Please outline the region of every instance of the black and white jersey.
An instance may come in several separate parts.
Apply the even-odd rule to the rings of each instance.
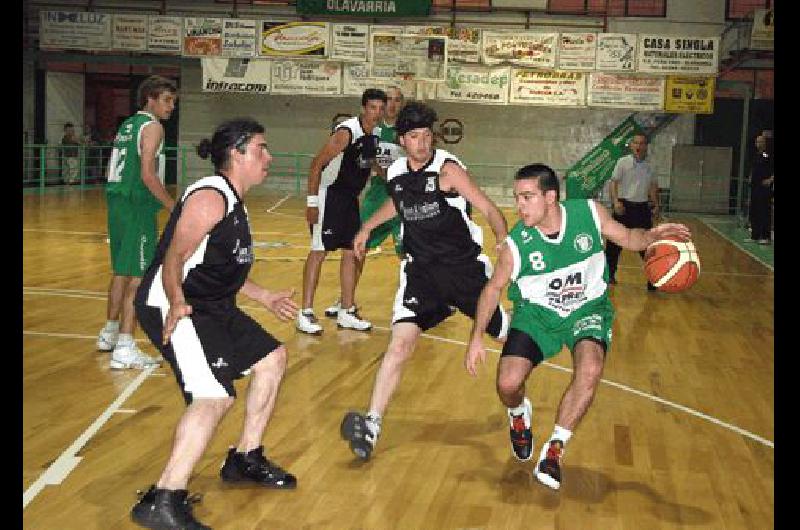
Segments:
[[[189,187],[176,205],[165,228],[157,248],[155,257],[144,276],[137,294],[136,303],[159,307],[168,307],[169,303],[162,282],[163,259],[173,237],[175,228],[187,198],[196,191],[204,189],[215,189],[222,195],[226,204],[226,215],[213,227],[184,265],[182,286],[185,298],[190,305],[225,301],[234,303],[236,294],[246,280],[254,259],[252,243],[247,211],[242,201],[226,177],[215,175],[200,179]]]
[[[407,157],[401,157],[390,166],[387,173],[388,189],[402,223],[401,236],[404,250],[413,260],[428,263],[456,263],[473,260],[482,252],[482,229],[470,218],[468,202],[456,193],[444,193],[439,186],[440,171],[444,163],[451,161],[467,169],[456,157],[447,151],[436,149],[430,161],[417,171],[410,170]]]
[[[346,120],[336,126],[334,134],[342,128],[350,132],[350,141],[347,147],[333,159],[323,168],[320,186],[335,188],[340,191],[346,191],[356,196],[360,194],[365,186],[369,176],[371,167],[371,161],[376,158],[379,138],[376,134],[379,130],[377,127],[369,134],[364,133],[359,117],[357,116]]]

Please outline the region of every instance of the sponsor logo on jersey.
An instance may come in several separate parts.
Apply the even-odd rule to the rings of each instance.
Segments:
[[[569,311],[586,301],[586,290],[587,286],[584,282],[584,275],[580,272],[575,272],[564,277],[565,278],[557,277],[552,278],[547,286],[547,298],[551,307],[565,311]]]
[[[435,176],[430,176],[427,178],[427,182],[425,188],[425,192],[431,192],[435,191],[436,187],[435,186]]]
[[[584,233],[579,233],[576,237],[574,241],[574,247],[578,252],[585,253],[590,251],[593,245],[593,239],[590,234]]]
[[[403,190],[403,189],[400,184],[396,184],[394,188],[394,191],[397,192],[402,192]]]

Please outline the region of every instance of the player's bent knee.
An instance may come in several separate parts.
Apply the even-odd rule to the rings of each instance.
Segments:
[[[252,369],[255,375],[259,375],[263,374],[270,375],[275,375],[281,378],[284,373],[288,362],[288,353],[285,346],[281,345],[271,352],[266,356],[253,365]]]
[[[496,385],[498,394],[502,396],[512,396],[517,394],[523,381],[514,374],[499,374],[497,378]]]

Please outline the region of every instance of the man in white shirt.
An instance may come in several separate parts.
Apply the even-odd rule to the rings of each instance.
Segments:
[[[628,228],[638,228],[649,229],[653,227],[652,218],[658,216],[659,209],[657,180],[653,174],[651,166],[645,159],[647,152],[647,137],[641,133],[633,136],[629,145],[631,153],[618,160],[611,177],[610,188],[614,219]],[[619,258],[622,248],[610,240],[606,244],[605,252],[609,270],[609,284],[617,284],[615,276]],[[647,289],[654,292],[655,287],[648,282]],[[640,256],[644,258],[644,251],[639,251]],[[648,200],[652,203],[652,212]]]

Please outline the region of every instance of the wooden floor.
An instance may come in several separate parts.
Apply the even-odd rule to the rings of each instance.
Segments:
[[[339,435],[339,422],[346,410],[366,407],[376,369],[387,342],[391,304],[397,283],[397,261],[388,247],[370,257],[356,297],[364,315],[376,325],[371,333],[341,331],[328,319],[322,338],[304,336],[251,303],[242,302],[248,312],[288,346],[289,366],[265,440],[268,456],[299,476],[297,491],[229,489],[216,476],[227,446],[236,442],[244,414],[241,398],[223,421],[189,485],[205,496],[195,510],[201,520],[217,529],[620,529],[713,528],[761,530],[774,527],[773,275],[701,223],[688,220],[704,266],[699,282],[686,294],[647,293],[638,255],[624,251],[612,297],[617,309],[613,344],[595,402],[567,448],[562,491],[552,492],[531,478],[532,463],[519,463],[511,456],[505,413],[494,392],[496,349],[479,379],[470,379],[461,365],[470,321],[459,314],[431,331],[421,341],[386,416],[380,443],[370,463],[356,463]],[[24,325],[23,523],[29,529],[90,529],[133,528],[127,517],[136,492],[158,479],[184,404],[170,369],[116,372],[108,370],[109,355],[95,351],[95,336],[105,319],[105,295],[110,275],[103,195],[95,190],[24,196]],[[309,238],[300,198],[262,195],[248,201],[258,260],[251,277],[272,288],[299,288]],[[534,371],[527,392],[534,406],[535,451],[552,430],[555,411],[569,378],[570,356],[565,352]],[[318,314],[337,297],[338,256],[325,263],[315,305]],[[236,382],[240,397],[246,392],[247,379]],[[155,352],[150,343],[140,342],[145,351]]]

